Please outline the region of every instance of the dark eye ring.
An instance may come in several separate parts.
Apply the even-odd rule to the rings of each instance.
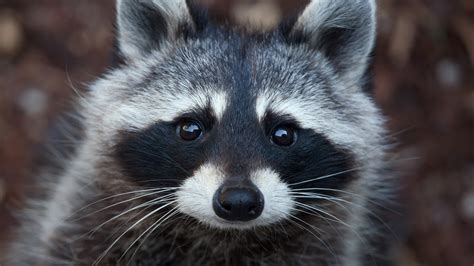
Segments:
[[[273,143],[279,146],[290,146],[296,142],[297,135],[296,131],[292,126],[286,125],[281,125],[276,127],[272,130],[271,137],[270,136],[272,143]]]
[[[177,133],[181,139],[185,140],[186,141],[192,141],[196,140],[203,135],[203,130],[201,126],[197,121],[185,119],[180,122],[177,127]]]

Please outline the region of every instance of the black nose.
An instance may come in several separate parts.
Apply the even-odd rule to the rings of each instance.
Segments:
[[[213,207],[216,214],[223,219],[231,221],[249,221],[257,218],[262,213],[264,205],[264,199],[262,193],[255,187],[231,187],[221,186],[215,193],[213,201]]]

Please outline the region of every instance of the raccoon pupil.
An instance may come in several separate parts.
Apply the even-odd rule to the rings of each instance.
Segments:
[[[178,128],[178,133],[179,135],[183,140],[190,141],[196,140],[198,138],[202,135],[202,131],[201,127],[197,122],[193,121],[185,121],[181,122]]]
[[[273,131],[271,138],[272,142],[280,146],[288,146],[292,145],[295,141],[296,137],[296,133],[294,129],[288,126],[280,126],[276,128]]]

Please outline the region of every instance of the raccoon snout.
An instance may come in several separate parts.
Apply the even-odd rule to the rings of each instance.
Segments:
[[[222,185],[215,193],[213,199],[213,209],[217,216],[229,221],[248,221],[253,220],[260,216],[264,207],[264,197],[258,188],[253,185],[251,186],[239,187]]]

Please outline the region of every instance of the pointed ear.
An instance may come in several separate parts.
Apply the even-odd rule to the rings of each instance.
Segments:
[[[376,7],[375,0],[311,0],[311,1],[296,22],[291,32],[293,36],[298,35],[305,41],[309,43],[311,47],[323,53],[335,67],[342,77],[348,80],[360,79],[367,67],[367,62],[374,45],[376,22]]]
[[[128,60],[141,57],[153,50],[162,48],[167,42],[172,41],[177,38],[177,34],[180,26],[185,25],[192,26],[192,20],[185,0],[117,0],[118,43],[122,55]]]

